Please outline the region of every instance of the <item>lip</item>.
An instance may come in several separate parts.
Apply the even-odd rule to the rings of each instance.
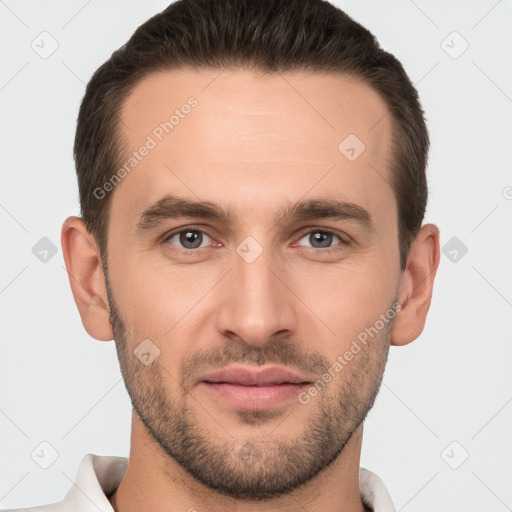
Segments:
[[[269,366],[262,368],[244,365],[233,365],[227,368],[209,373],[200,378],[200,382],[221,383],[226,383],[247,386],[269,386],[283,384],[299,384],[312,383],[309,378],[294,372],[288,369],[276,366]]]
[[[248,410],[267,409],[274,407],[297,396],[305,387],[312,383],[309,378],[282,367],[273,366],[262,368],[257,368],[245,365],[233,365],[228,368],[208,373],[201,378],[198,385],[236,408]]]

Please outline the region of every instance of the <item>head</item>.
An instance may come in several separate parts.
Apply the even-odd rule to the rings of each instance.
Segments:
[[[429,139],[417,93],[398,60],[381,49],[371,33],[331,4],[318,0],[180,0],[146,22],[91,77],[80,110],[74,147],[82,216],[68,219],[63,226],[62,245],[73,291],[86,330],[99,341],[115,339],[124,379],[138,419],[158,446],[200,482],[239,499],[261,499],[283,494],[306,482],[335,461],[360,428],[378,393],[390,344],[403,345],[417,338],[424,326],[439,258],[438,228],[422,224],[427,200],[426,168]],[[272,407],[239,408],[212,394],[203,379],[206,373],[236,363],[258,366],[275,364],[294,370],[308,382],[301,395]],[[143,363],[138,346],[151,355]]]

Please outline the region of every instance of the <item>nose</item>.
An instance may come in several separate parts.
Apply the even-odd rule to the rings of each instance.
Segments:
[[[218,332],[226,338],[240,338],[246,343],[254,346],[261,347],[271,338],[277,335],[284,337],[295,332],[297,318],[294,303],[294,296],[291,290],[285,285],[286,278],[278,267],[280,262],[270,254],[270,250],[264,250],[256,260],[249,263],[237,254],[234,255],[234,264],[233,268],[226,277],[221,294],[220,306],[217,311],[216,322]]]

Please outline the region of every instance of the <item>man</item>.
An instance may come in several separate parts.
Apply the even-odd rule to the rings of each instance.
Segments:
[[[68,217],[62,227],[62,245],[70,283],[86,331],[97,340],[115,340],[123,376],[133,405],[130,459],[89,454],[83,460],[74,486],[61,503],[35,509],[50,511],[285,511],[393,511],[393,505],[382,479],[359,466],[364,420],[378,393],[390,345],[406,345],[421,334],[430,304],[439,257],[439,230],[432,224],[422,225],[427,199],[426,168],[429,139],[418,95],[399,62],[379,47],[372,34],[329,3],[317,0],[180,0],[146,22],[90,79],[81,107],[74,144],[82,217]]]

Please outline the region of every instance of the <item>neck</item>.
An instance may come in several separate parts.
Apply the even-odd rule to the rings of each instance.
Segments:
[[[313,512],[324,510],[355,512],[370,512],[361,502],[359,491],[359,465],[363,426],[358,427],[338,457],[311,480],[286,495],[262,501],[243,501],[217,493],[199,482],[166,453],[147,431],[134,410],[132,420],[132,431],[130,455],[127,470],[119,487],[109,499],[115,512],[134,512],[142,510],[165,510],[169,512],[204,510],[215,511],[235,510],[239,512],[297,512],[306,510]]]

